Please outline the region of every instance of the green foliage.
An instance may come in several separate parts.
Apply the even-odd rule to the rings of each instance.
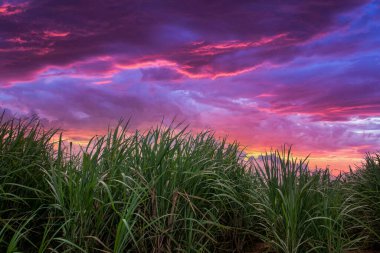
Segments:
[[[291,150],[284,148],[281,153],[277,151],[262,156],[260,160],[256,160],[254,164],[260,186],[256,195],[256,204],[260,227],[259,236],[270,245],[275,251],[288,253],[305,252],[342,252],[354,248],[356,242],[363,238],[348,233],[352,226],[344,223],[350,218],[355,207],[346,204],[341,196],[342,191],[340,177],[332,180],[328,170],[310,170],[306,160],[299,160],[291,158]]]
[[[354,171],[351,170],[347,180],[350,187],[350,194],[352,195],[351,202],[354,204],[362,206],[362,208],[356,210],[356,215],[360,221],[360,223],[365,225],[364,231],[362,230],[358,232],[368,234],[367,244],[374,247],[380,248],[380,153],[374,154],[367,154],[364,162],[361,167],[358,168]]]
[[[121,122],[104,136],[93,137],[85,148],[75,152],[71,144],[67,144],[56,130],[44,130],[38,120],[6,120],[0,118],[0,252],[243,252],[259,241],[264,242],[270,252],[341,252],[373,244],[379,234],[379,179],[379,156],[369,156],[363,168],[345,177],[331,177],[328,170],[309,170],[306,160],[292,159],[290,149],[268,153],[253,162],[245,159],[238,144],[215,138],[212,132],[193,134],[180,125],[158,126],[143,132],[138,131],[132,132]]]

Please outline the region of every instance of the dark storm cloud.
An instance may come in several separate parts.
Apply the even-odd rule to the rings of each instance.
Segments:
[[[265,61],[274,62],[287,60],[295,55],[297,50],[292,47],[325,31],[335,24],[336,15],[364,4],[364,0],[332,1],[177,1],[107,1],[93,0],[83,1],[31,0],[3,3],[0,15],[0,78],[2,83],[22,79],[30,79],[49,66],[63,66],[92,57],[110,55],[128,63],[136,63],[143,59],[154,60],[158,58],[172,61],[187,74],[205,74],[216,75],[220,72],[234,72],[260,64]],[[236,63],[229,65],[223,62],[234,59]],[[246,51],[244,56],[235,56],[240,51]],[[240,42],[247,44],[242,47]]]

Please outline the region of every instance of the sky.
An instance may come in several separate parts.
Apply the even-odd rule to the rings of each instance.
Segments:
[[[311,155],[311,165],[345,171],[349,165],[358,164],[365,153],[380,150],[380,0],[305,0],[301,1],[257,0],[209,0],[156,0],[106,0],[0,0],[0,109],[9,115],[23,116],[38,114],[45,125],[63,129],[68,140],[81,143],[93,135],[102,133],[121,118],[131,118],[131,128],[144,129],[161,121],[174,119],[188,123],[194,132],[212,128],[218,136],[239,141],[247,153],[252,155],[284,145],[293,145],[293,151],[299,156]]]

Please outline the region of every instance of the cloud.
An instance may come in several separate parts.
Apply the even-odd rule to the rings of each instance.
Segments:
[[[98,130],[105,130],[108,124],[116,122],[121,118],[134,118],[133,122],[136,126],[147,123],[147,118],[150,123],[156,122],[165,117],[172,118],[176,116],[181,119],[191,119],[196,117],[192,112],[179,107],[176,100],[179,99],[186,100],[186,97],[182,98],[178,98],[181,94],[171,92],[161,87],[142,87],[137,83],[132,84],[127,88],[120,84],[110,84],[111,88],[100,85],[96,86],[92,85],[92,80],[76,78],[66,78],[56,77],[52,80],[37,80],[33,83],[20,84],[16,86],[5,89],[0,92],[0,97],[7,98],[2,100],[2,108],[11,108],[13,112],[19,115],[28,115],[35,113],[48,120],[53,125],[63,129],[74,129],[83,130],[87,129]]]
[[[9,2],[6,1],[0,5],[0,17],[3,16],[11,16],[19,14],[25,11],[25,10],[28,6],[28,2],[14,2],[13,4],[13,1]]]
[[[90,0],[70,1],[36,0],[32,1],[8,1],[0,5],[0,107],[21,115],[38,114],[53,126],[64,128],[73,140],[82,141],[93,134],[100,133],[106,126],[122,117],[132,117],[133,127],[146,126],[159,121],[164,117],[185,120],[196,131],[206,128],[216,129],[218,135],[228,134],[231,139],[238,139],[251,152],[293,143],[300,154],[314,153],[319,163],[323,157],[335,163],[338,156],[343,157],[345,163],[367,150],[374,150],[379,146],[380,110],[379,92],[380,36],[379,1],[348,0],[343,2],[310,0],[304,1],[206,1],[194,0],[182,2],[168,1],[94,1]]]
[[[130,63],[166,61],[178,65],[178,72],[191,78],[223,77],[251,71],[266,62],[274,63],[289,59],[295,56],[297,45],[306,41],[328,30],[335,25],[337,15],[363,5],[365,1],[351,0],[338,4],[334,1],[304,1],[296,5],[289,2],[279,4],[271,1],[229,1],[207,2],[195,0],[185,3],[174,3],[170,1],[151,2],[131,1],[126,2],[122,1],[93,2],[88,0],[76,1],[63,1],[43,0],[26,3],[2,4],[2,13],[14,13],[17,9],[17,15],[9,15],[1,17],[0,28],[0,36],[9,42],[0,44],[0,53],[3,60],[0,66],[0,71],[9,73],[0,77],[5,84],[18,79],[21,74],[26,79],[35,78],[38,73],[49,66],[63,66],[90,58],[104,55],[126,59]],[[22,47],[15,47],[13,42],[22,42]],[[232,59],[235,64],[228,64]],[[324,13],[323,17],[318,13]]]

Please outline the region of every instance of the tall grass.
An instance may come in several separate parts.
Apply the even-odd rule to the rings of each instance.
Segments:
[[[46,171],[55,201],[55,207],[64,218],[64,227],[65,239],[85,249],[103,249],[123,252],[128,249],[141,252],[192,251],[204,250],[216,247],[216,236],[228,229],[230,220],[226,216],[221,225],[221,217],[229,213],[231,205],[241,205],[240,195],[235,189],[238,182],[229,176],[245,170],[239,161],[237,145],[216,141],[210,133],[202,133],[194,137],[187,133],[185,128],[177,132],[170,128],[156,127],[142,134],[138,132],[128,136],[125,128],[119,126],[105,136],[92,139],[80,157],[69,155],[70,159],[60,159],[50,171]]]
[[[369,246],[380,249],[380,154],[378,153],[372,154],[368,153],[365,158],[363,164],[354,171],[351,170],[347,180],[351,191],[353,203],[360,204],[363,208],[357,209],[356,215],[364,225],[364,230],[359,231],[366,234],[368,238],[367,238],[366,242]]]
[[[289,148],[268,153],[253,162],[246,160],[238,143],[227,143],[225,139],[216,139],[211,131],[193,134],[181,125],[159,125],[142,132],[128,130],[128,125],[121,122],[104,136],[96,136],[78,152],[55,129],[45,131],[37,119],[23,120],[0,118],[0,252],[245,252],[261,241],[269,252],[343,252],[347,250],[375,245],[379,220],[375,216],[379,209],[371,201],[378,201],[379,195],[375,183],[369,184],[366,180],[373,179],[374,168],[380,164],[373,156],[362,169],[346,177],[331,178],[328,170],[313,170],[308,168],[307,160],[293,159]],[[364,214],[368,222],[362,221],[358,216]],[[58,141],[53,142],[53,137],[58,135]]]
[[[4,113],[0,118],[0,225],[0,252],[13,252],[17,251],[18,247],[34,244],[34,240],[39,240],[42,235],[39,229],[35,231],[30,228],[35,227],[39,227],[41,223],[44,223],[48,216],[46,207],[50,202],[50,196],[48,192],[48,188],[42,168],[48,167],[53,158],[53,145],[51,140],[57,130],[44,130],[36,119],[27,120],[17,119],[5,120]]]

